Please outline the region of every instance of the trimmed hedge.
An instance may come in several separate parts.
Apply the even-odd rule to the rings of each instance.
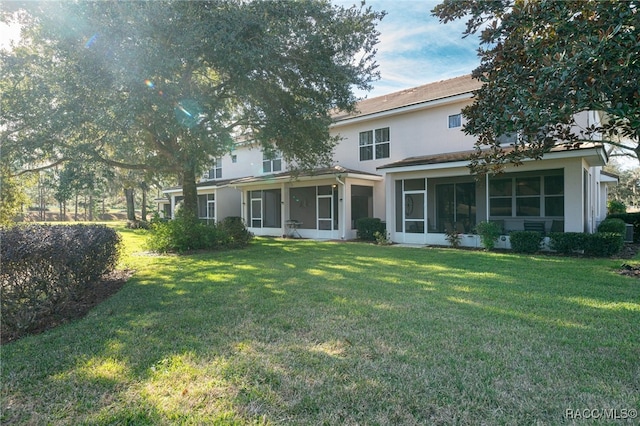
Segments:
[[[88,284],[95,282],[105,274],[114,270],[120,254],[120,236],[113,229],[98,225],[75,225],[71,226],[29,225],[0,230],[0,254],[2,261],[0,269],[2,324],[2,333],[17,334],[29,331],[47,316],[56,313],[68,302],[82,295]]]
[[[369,241],[376,241],[375,233],[378,232],[381,234],[386,235],[386,224],[378,218],[371,218],[367,217],[365,218],[361,218],[356,221],[357,234],[357,238],[362,240]]]
[[[514,252],[521,253],[535,253],[540,250],[543,239],[542,234],[537,231],[513,231],[509,234],[511,247]]]
[[[585,242],[588,234],[575,232],[555,232],[549,234],[550,246],[551,249],[564,254],[572,254],[572,253],[584,250]]]
[[[584,251],[584,255],[596,257],[610,257],[620,252],[624,245],[624,235],[616,232],[597,232],[592,234],[580,233],[551,233],[549,237],[550,239],[550,248],[563,254],[571,254],[575,252]]]
[[[610,232],[598,232],[591,234],[585,234],[586,236],[584,250],[585,255],[597,257],[610,257],[620,252],[624,245],[624,237],[622,234]]]

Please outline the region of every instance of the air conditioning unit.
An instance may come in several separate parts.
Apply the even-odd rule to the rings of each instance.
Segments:
[[[633,242],[634,238],[634,225],[632,224],[626,224],[625,241],[630,243]]]

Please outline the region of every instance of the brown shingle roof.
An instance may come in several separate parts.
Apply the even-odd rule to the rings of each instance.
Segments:
[[[200,188],[201,187],[220,187],[228,185],[233,179],[219,179],[217,180],[204,180],[196,183],[196,187]],[[182,189],[182,186],[175,186],[171,187],[163,188],[163,191],[173,191]]]
[[[341,166],[335,166],[331,167],[319,168],[311,170],[303,170],[296,172],[287,171],[279,173],[261,176],[252,176],[233,180],[231,184],[240,184],[255,183],[265,181],[272,181],[276,179],[294,179],[300,177],[322,176],[342,174],[354,174],[366,176],[379,177],[381,176],[377,174],[345,168]]]
[[[343,112],[339,112],[333,115],[335,121],[340,121],[352,118],[363,116],[413,105],[424,103],[440,99],[471,92],[480,88],[482,83],[472,78],[470,74],[462,76],[427,84],[420,86],[360,101],[356,106],[357,111],[351,114]]]
[[[376,169],[383,169],[401,167],[419,165],[425,165],[445,163],[449,162],[466,161],[470,160],[471,155],[476,151],[470,150],[468,151],[464,151],[440,154],[424,156],[411,157],[378,167]]]
[[[466,151],[462,151],[422,156],[410,157],[384,165],[377,167],[377,169],[383,169],[421,165],[428,165],[462,161],[468,161],[471,159],[471,155],[477,151],[474,150],[470,150]],[[600,148],[602,145],[598,143],[590,143],[592,142],[576,145],[570,144],[566,145],[562,144],[557,145],[551,148],[550,152],[561,152],[582,150],[587,149]],[[506,152],[510,151],[514,148],[506,147],[502,150]]]

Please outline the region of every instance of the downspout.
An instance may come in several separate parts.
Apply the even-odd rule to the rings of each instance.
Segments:
[[[343,189],[342,206],[343,221],[342,226],[343,229],[341,239],[345,241],[346,231],[346,187],[345,182],[344,182],[340,179],[340,175],[336,175],[336,178],[337,182],[341,184]]]
[[[485,173],[485,200],[486,222],[490,222],[490,198],[489,177],[489,173]],[[476,247],[478,244],[478,236],[476,236]]]
[[[239,189],[237,185],[232,185],[231,187],[239,191],[240,193],[240,200],[241,210],[240,215],[241,219],[244,223],[247,228],[249,227],[248,219],[246,216],[246,204],[245,193],[243,189]]]
[[[486,221],[489,222],[490,216],[490,212],[489,185],[489,175],[487,172],[485,175],[485,205]]]

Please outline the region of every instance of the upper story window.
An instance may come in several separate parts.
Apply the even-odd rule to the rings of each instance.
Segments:
[[[203,177],[205,179],[220,179],[222,176],[222,163],[221,159],[214,159],[213,162],[211,169],[206,172]]]
[[[520,131],[516,131],[512,133],[506,133],[502,135],[497,137],[497,142],[502,145],[512,144],[519,143],[523,142],[522,137],[522,135]]]
[[[363,161],[375,159],[389,158],[390,154],[390,136],[389,127],[360,132],[359,141],[360,161]]]
[[[460,112],[459,114],[451,115],[448,116],[448,128],[454,128],[461,127],[462,118],[462,114]]]
[[[282,170],[282,154],[277,151],[272,151],[268,152],[263,152],[263,173],[269,173],[278,172]]]
[[[232,156],[231,154],[231,159],[232,163],[237,163],[237,155],[233,154]]]
[[[516,133],[508,133],[497,137],[497,142],[502,145],[511,144],[513,144],[517,142],[518,138]]]

